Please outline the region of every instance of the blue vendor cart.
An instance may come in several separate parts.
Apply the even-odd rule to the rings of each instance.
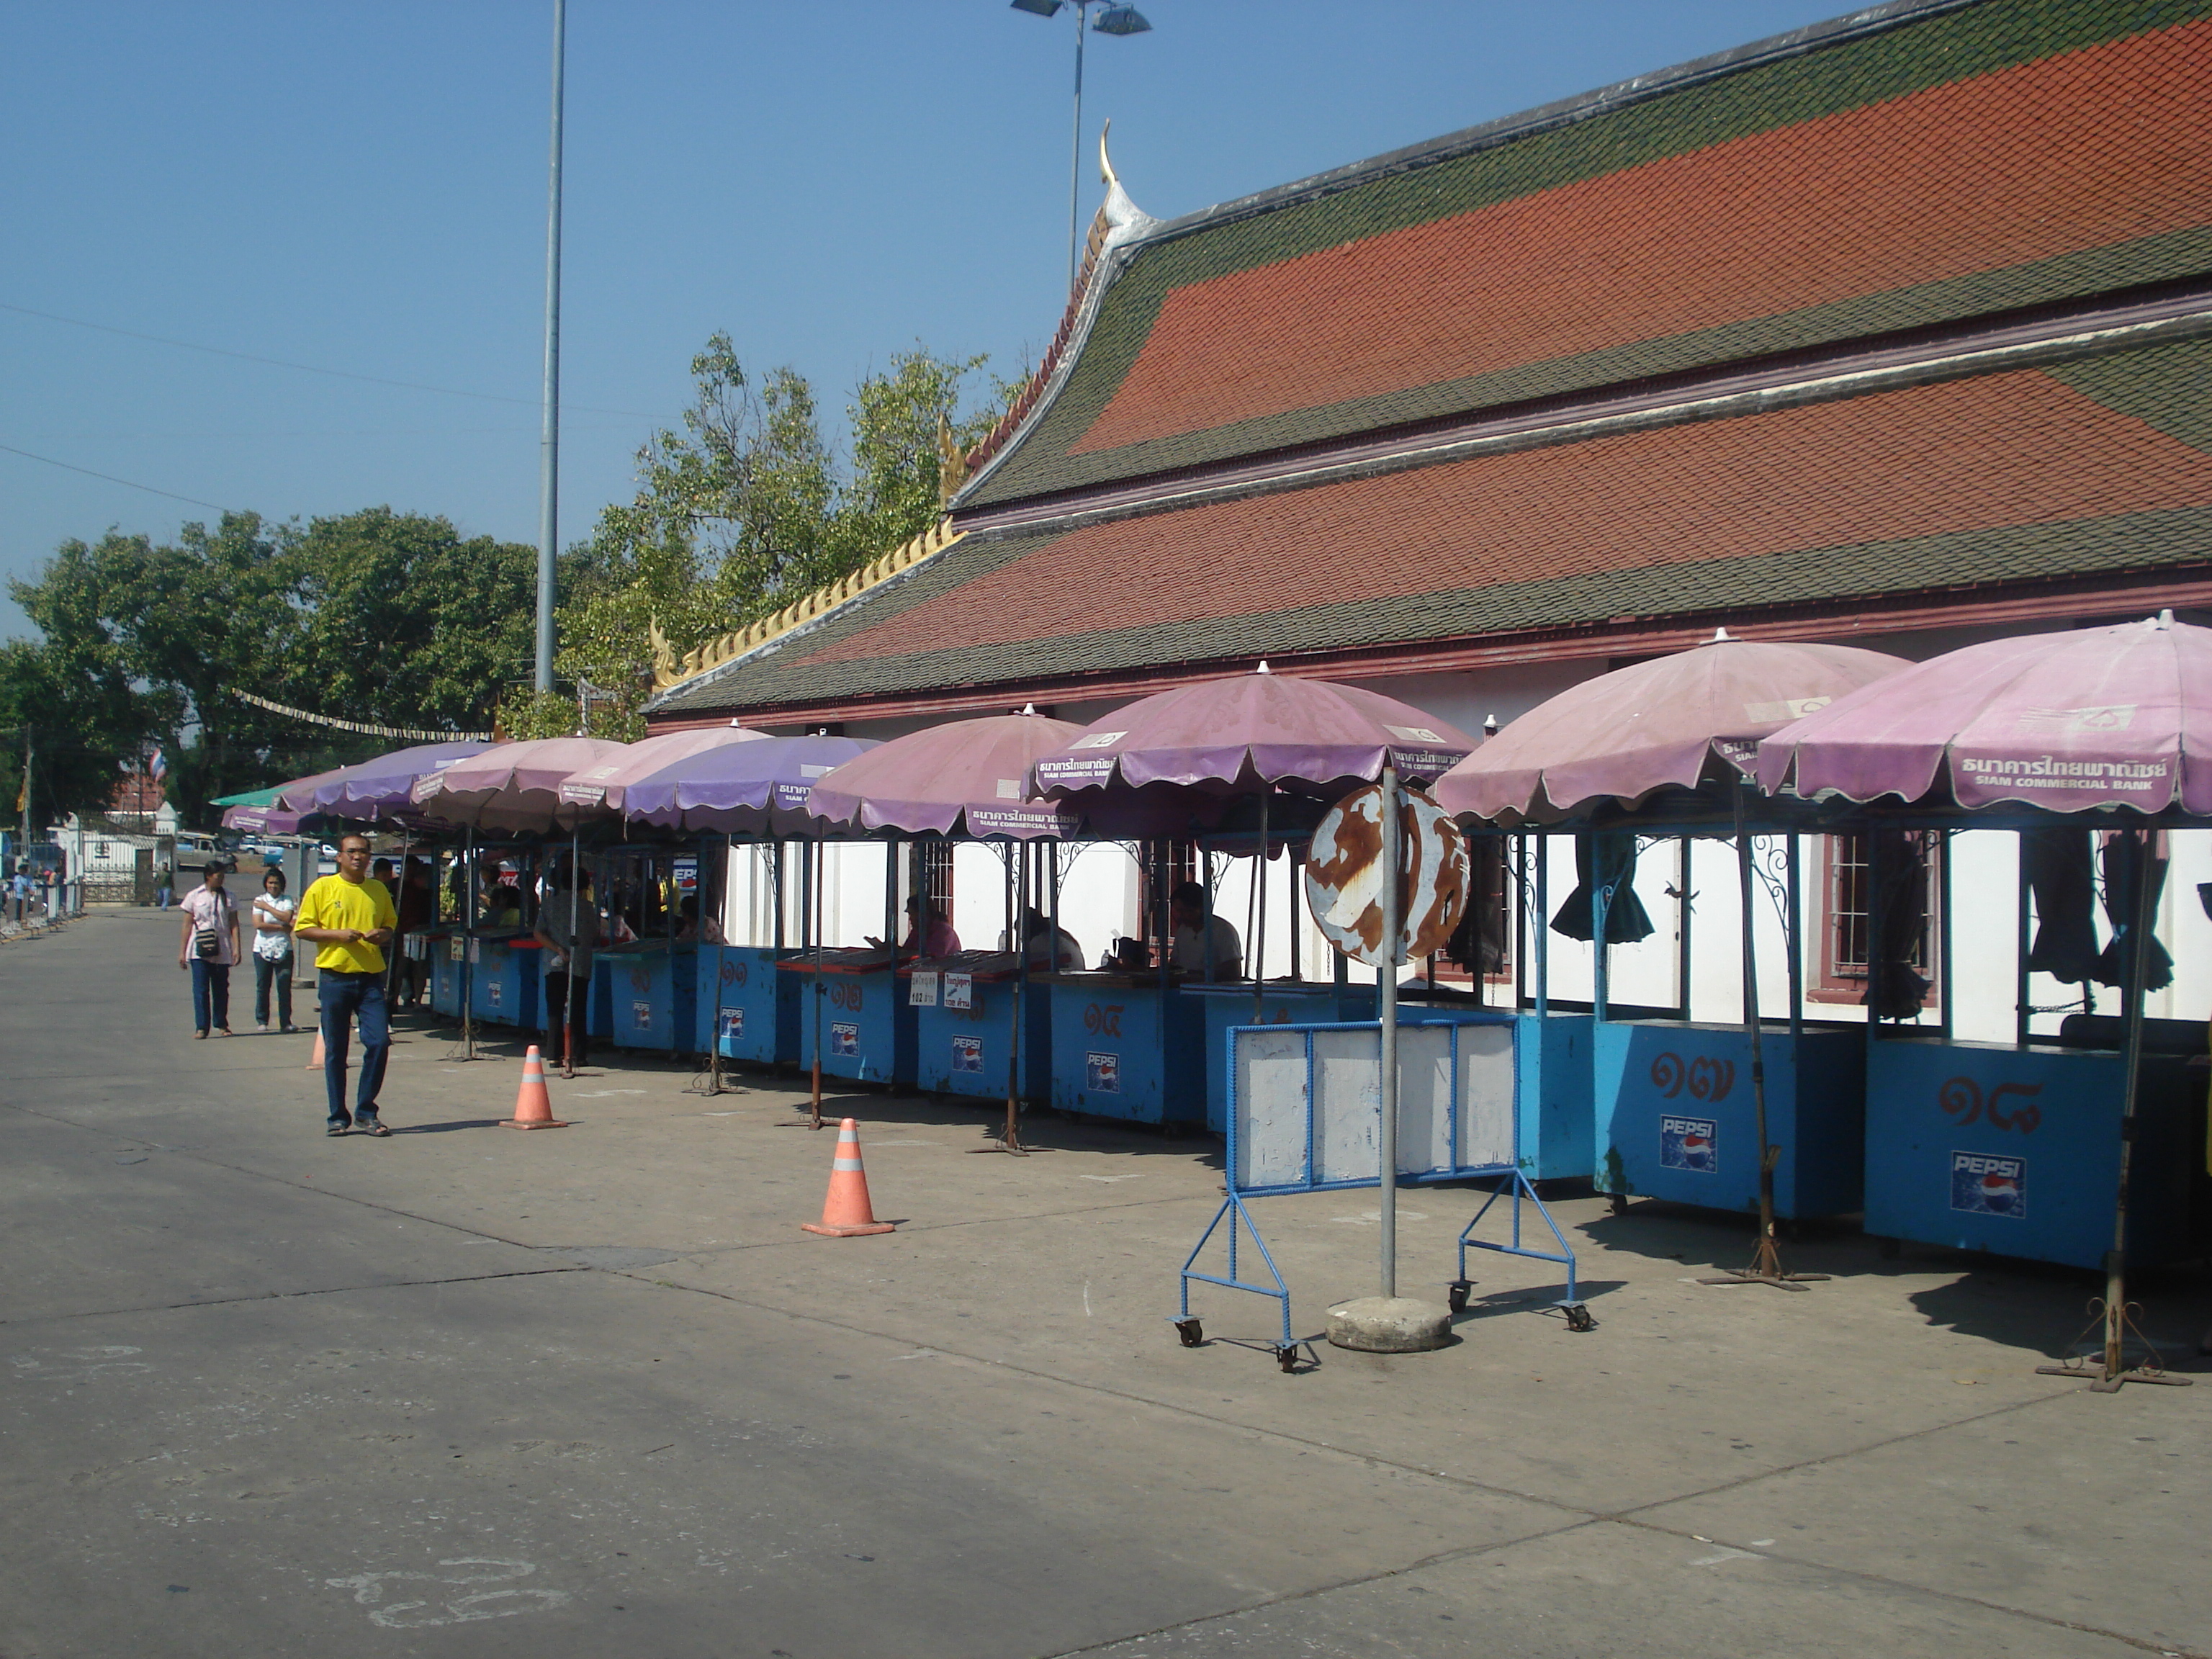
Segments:
[[[477,955],[469,980],[469,1002],[476,1021],[536,1030],[539,1025],[542,954],[530,932],[518,929],[481,930],[473,938]]]
[[[1052,1004],[1048,987],[1020,979],[1020,960],[1014,952],[970,952],[914,961],[899,970],[915,1027],[915,1087],[927,1091],[1002,1101],[1009,1095],[1009,1055],[1018,983],[1020,990],[1021,1021],[1018,1097],[1040,1102],[1050,1097],[1053,1070]]]
[[[1200,1126],[1206,1120],[1204,1004],[1172,975],[1164,981],[1158,972],[1079,972],[1036,976],[1049,987],[1053,1065],[1050,1088],[1052,1105],[1061,1111],[1148,1124]]]
[[[801,976],[777,972],[780,961],[790,953],[776,947],[704,946],[700,952],[700,1008],[712,1027],[712,1040],[721,1059],[768,1066],[799,1064],[801,1057],[802,993],[808,981]]]
[[[786,957],[775,964],[778,975],[793,977],[800,989],[800,1065],[811,1066],[817,1042],[824,1075],[888,1085],[911,1086],[915,1074],[915,1024],[890,950],[862,947],[814,950]]]
[[[604,948],[594,958],[593,1003],[603,1005],[607,1023],[602,1035],[616,1046],[672,1053],[687,1052],[697,1032],[698,946],[653,939]]]

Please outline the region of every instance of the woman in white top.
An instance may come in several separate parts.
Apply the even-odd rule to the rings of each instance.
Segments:
[[[293,926],[298,902],[286,893],[287,879],[280,868],[270,867],[264,877],[264,892],[252,902],[255,1014],[258,1030],[268,1032],[271,984],[275,986],[279,1026],[287,1034],[298,1030],[292,1019]]]

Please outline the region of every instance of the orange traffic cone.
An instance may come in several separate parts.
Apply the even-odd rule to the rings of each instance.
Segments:
[[[526,1051],[514,1118],[502,1121],[501,1126],[528,1130],[568,1127],[552,1116],[542,1059],[538,1046],[531,1045]]]
[[[895,1231],[894,1224],[877,1221],[873,1217],[854,1119],[846,1118],[842,1121],[822,1222],[804,1224],[802,1230],[825,1236],[841,1237],[886,1233]]]
[[[318,1028],[312,1057],[305,1069],[319,1072],[325,1067],[326,1052],[323,1036]]]

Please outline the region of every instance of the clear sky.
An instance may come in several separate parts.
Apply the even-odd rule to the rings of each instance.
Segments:
[[[380,504],[448,516],[465,532],[536,542],[550,0],[3,1],[0,31],[0,445],[206,502],[303,519]],[[689,359],[713,331],[727,330],[747,366],[796,365],[834,410],[859,375],[919,340],[943,355],[988,352],[1008,373],[1048,341],[1064,299],[1073,29],[988,0],[569,0],[561,538],[586,537],[601,505],[629,495],[636,447],[687,401]],[[1139,206],[1165,218],[1840,13],[1827,0],[1146,0],[1151,34],[1089,38],[1085,125],[1113,117],[1115,167]],[[30,574],[60,541],[118,527],[164,538],[210,510],[0,451],[0,577]],[[458,396],[244,361],[130,334],[479,395]],[[0,635],[27,630],[19,611],[0,597]],[[1084,218],[1099,195],[1085,167]]]

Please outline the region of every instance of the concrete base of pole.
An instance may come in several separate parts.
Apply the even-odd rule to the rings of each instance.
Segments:
[[[1333,1346],[1355,1351],[1387,1353],[1425,1352],[1442,1348],[1451,1342],[1451,1314],[1446,1307],[1412,1298],[1373,1297],[1359,1298],[1328,1309],[1327,1340]]]

